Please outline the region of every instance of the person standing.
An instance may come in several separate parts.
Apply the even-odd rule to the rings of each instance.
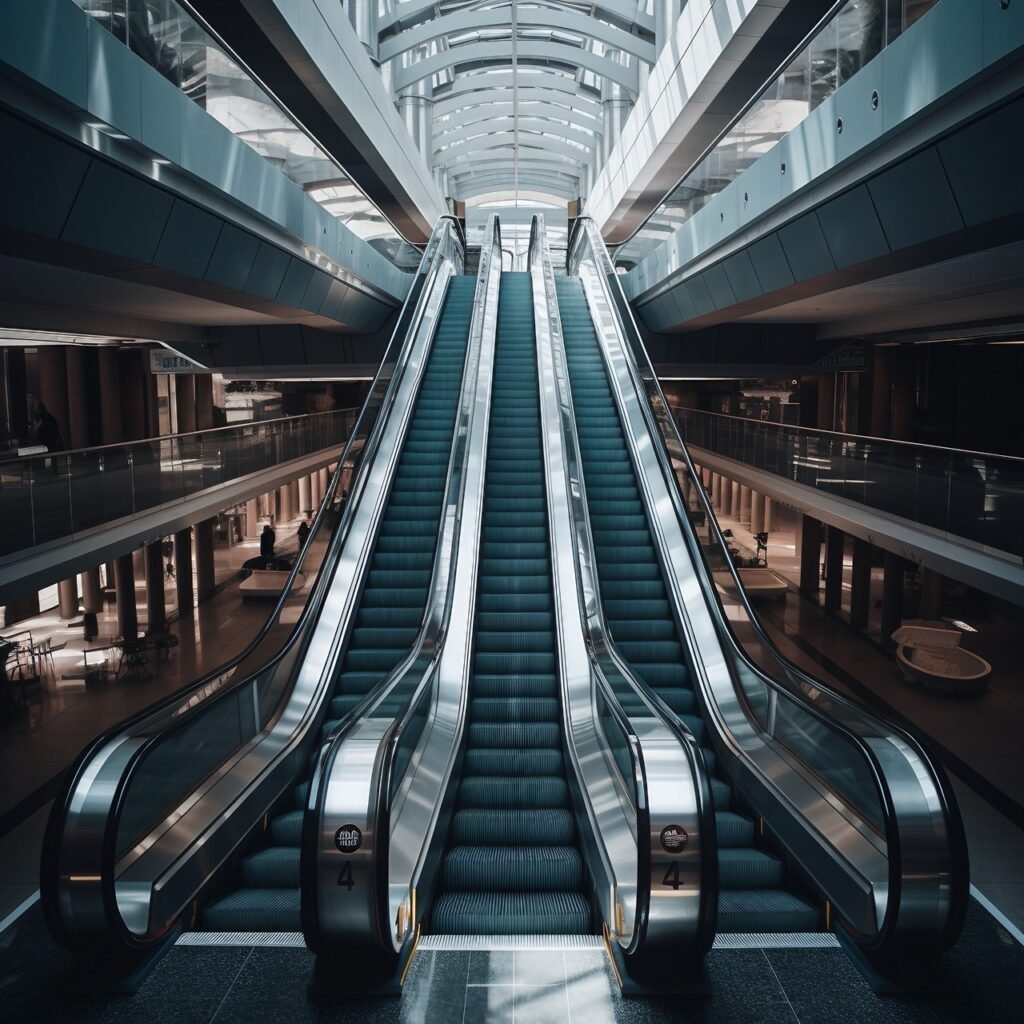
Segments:
[[[269,524],[266,524],[262,532],[260,538],[260,557],[265,561],[269,561],[275,558],[275,548],[276,536],[275,532]]]
[[[49,411],[43,402],[39,402],[36,413],[36,436],[39,444],[45,446],[49,452],[58,452],[64,450],[64,443],[57,420]]]
[[[309,536],[311,529],[309,521],[310,517],[308,512],[305,517],[301,522],[297,530],[297,537],[299,549],[303,548]]]

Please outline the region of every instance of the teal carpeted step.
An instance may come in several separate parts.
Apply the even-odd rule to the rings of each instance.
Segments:
[[[530,279],[528,275],[504,274],[501,284],[477,594],[473,665],[463,770],[442,870],[441,892],[432,914],[433,931],[476,934],[581,932],[591,930],[591,915],[562,753],[561,708],[553,606]]]
[[[423,617],[433,565],[476,282],[471,277],[451,280],[404,444],[392,480],[347,649],[334,687],[321,737],[329,735],[351,711],[393,671],[414,645]],[[269,830],[270,845],[244,857],[238,869],[241,888],[208,907],[202,914],[202,927],[236,931],[302,930],[299,918],[299,848],[308,782],[295,787],[293,807],[272,819]]]
[[[671,612],[656,551],[617,410],[579,279],[557,278],[556,285],[583,464],[584,481],[593,532],[601,597],[609,630],[620,654],[628,661],[635,675],[653,690],[701,742],[707,733],[692,686],[687,654]],[[756,846],[754,821],[732,810],[732,789],[723,778],[713,776],[710,781],[719,845],[719,881],[721,892],[718,931],[784,931],[816,928],[817,912],[784,890],[783,862]],[[711,772],[717,764],[713,752],[705,748],[705,759]]]

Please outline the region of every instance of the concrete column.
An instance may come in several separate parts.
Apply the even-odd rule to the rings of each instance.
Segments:
[[[713,507],[717,509],[720,499],[720,483],[721,479],[718,473],[712,473],[710,489],[711,493],[711,502]]]
[[[69,432],[65,439],[68,448],[72,449],[89,447],[90,443],[87,401],[89,397],[89,390],[86,369],[86,350],[81,346],[71,345],[64,348],[66,369],[68,422]]]
[[[214,529],[215,519],[209,518],[194,525],[196,570],[198,598],[199,602],[206,600],[212,593],[216,584],[214,554]]]
[[[606,163],[617,141],[632,108],[633,101],[628,90],[621,85],[606,78],[603,80],[601,97],[602,113],[602,133],[599,152],[599,160],[595,168],[597,170]],[[619,50],[607,50],[605,56],[609,59],[625,66],[629,66],[631,56]]]
[[[197,416],[195,376],[190,374],[179,374],[174,377],[175,389],[175,403],[177,418],[177,433],[190,433],[197,430]]]
[[[213,416],[213,379],[211,374],[197,374],[192,376],[195,395],[196,430],[203,430],[212,429],[214,425]]]
[[[58,582],[59,613],[61,618],[66,620],[75,618],[79,610],[78,583],[77,576]]]
[[[739,519],[741,523],[750,524],[752,520],[752,493],[749,487],[742,485],[740,487],[740,508]]]
[[[922,568],[920,609],[919,617],[923,619],[939,619],[941,612],[942,590],[943,576],[932,569]]]
[[[765,496],[764,501],[764,530],[770,532],[774,531],[775,527],[775,512],[773,502],[770,497]]]
[[[299,498],[299,511],[303,513],[314,507],[312,492],[313,488],[311,476],[303,476],[298,480]]]
[[[654,7],[655,37],[655,45],[656,53],[660,54],[667,41],[672,37],[676,24],[680,16],[681,10],[687,0],[655,0]]]
[[[850,621],[853,626],[863,629],[868,626],[869,619],[871,580],[872,544],[856,537],[853,541]]]
[[[764,517],[765,499],[758,492],[751,491],[750,524],[750,529],[752,534],[756,534],[764,531]]]
[[[403,89],[395,99],[398,110],[417,148],[429,166],[433,166],[433,103],[431,77],[425,77]],[[430,56],[430,45],[424,44],[402,53],[399,59],[402,67],[407,68]]]
[[[125,348],[117,350],[119,359],[121,385],[118,400],[121,411],[123,438],[127,441],[153,436],[158,433],[158,424],[155,420],[155,380],[142,359],[146,354],[140,349]]]
[[[124,436],[121,414],[120,389],[120,370],[117,349],[102,346],[98,351],[100,419],[102,440],[102,444],[112,444],[121,442]]]
[[[65,447],[70,447],[69,441],[70,433],[68,410],[68,390],[65,359],[62,348],[58,346],[42,346],[37,351],[38,389],[38,399],[56,419]],[[35,416],[35,407],[30,412]]]
[[[96,614],[102,611],[103,607],[99,568],[97,567],[87,570],[81,574],[82,603],[84,612],[88,614]]]
[[[825,610],[838,611],[841,607],[845,535],[842,531],[830,525],[827,529],[825,559]]]
[[[245,535],[247,539],[258,539],[260,534],[259,519],[259,503],[258,499],[251,499],[246,502],[246,522]]]
[[[138,626],[136,602],[134,562],[132,554],[126,554],[115,559],[115,578],[117,621],[118,632],[123,638],[134,639],[138,634]]]
[[[739,520],[741,507],[741,485],[736,481],[729,481],[730,493],[730,499],[728,509],[728,514],[734,519]]]
[[[318,506],[323,500],[327,493],[330,482],[331,474],[326,467],[318,471],[319,491],[319,499]]]
[[[800,554],[800,589],[806,593],[815,595],[819,592],[821,546],[823,523],[805,514],[800,514],[800,534],[798,547]]]
[[[292,518],[292,514],[290,496],[290,489],[287,484],[278,487],[277,498],[277,523],[283,524]]]
[[[145,550],[146,570],[147,633],[165,632],[167,624],[164,582],[164,566],[162,552],[162,541],[156,541],[147,545]]]
[[[290,497],[290,504],[292,511],[293,518],[298,515],[303,511],[300,502],[300,497],[298,480],[291,480],[288,485]]]
[[[834,430],[834,417],[836,374],[822,374],[818,379],[817,420],[817,428],[824,430]]]
[[[886,552],[884,558],[881,616],[881,634],[883,645],[891,647],[890,636],[898,627],[902,619],[902,611],[904,584],[905,561],[894,553]]]
[[[187,619],[191,619],[194,603],[193,580],[193,567],[191,537],[191,528],[186,527],[174,533],[174,552],[177,602],[180,615]]]

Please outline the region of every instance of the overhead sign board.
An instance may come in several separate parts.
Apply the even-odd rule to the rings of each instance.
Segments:
[[[152,349],[150,353],[150,369],[153,374],[174,373],[206,373],[210,372],[207,368],[179,354],[167,349]]]

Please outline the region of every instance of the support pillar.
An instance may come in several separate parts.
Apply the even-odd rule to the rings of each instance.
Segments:
[[[764,514],[765,500],[759,493],[751,491],[750,520],[750,530],[753,535],[765,531],[764,520]]]
[[[124,438],[121,414],[120,393],[120,373],[117,349],[101,346],[97,351],[99,375],[99,399],[102,444],[112,444],[121,442]]]
[[[720,495],[721,479],[718,473],[711,473],[711,501],[713,508],[717,509],[720,501]]]
[[[154,541],[145,547],[146,573],[147,634],[165,632],[167,624],[164,582],[164,566],[162,554],[162,541]]]
[[[215,519],[209,518],[194,525],[197,590],[198,602],[206,600],[212,594],[216,584],[214,554],[214,531]]]
[[[89,389],[85,365],[86,361],[86,350],[81,346],[72,345],[64,347],[67,386],[68,434],[65,439],[69,449],[90,447],[90,436],[87,404]]]
[[[292,513],[290,503],[290,490],[287,484],[278,487],[277,496],[277,523],[282,525],[292,518]]]
[[[191,433],[197,430],[195,377],[190,374],[180,374],[175,376],[175,403],[178,433]]]
[[[739,520],[741,505],[741,485],[736,481],[729,481],[730,493],[730,498],[728,510],[728,514],[734,519]]]
[[[869,620],[871,580],[872,544],[856,537],[853,541],[850,621],[853,626],[863,629],[867,628]]]
[[[817,595],[819,588],[821,547],[823,524],[812,517],[801,513],[799,546],[800,556],[800,590],[809,594]]]
[[[313,489],[312,476],[303,476],[298,480],[299,500],[299,511],[303,513],[315,507],[312,495]]]
[[[136,602],[134,562],[133,555],[131,553],[118,557],[115,561],[115,578],[117,625],[120,636],[127,639],[135,639],[138,635],[138,626]]]
[[[827,528],[825,558],[825,609],[831,611],[839,611],[841,607],[845,534],[833,526]]]
[[[194,603],[193,578],[193,567],[191,537],[191,528],[186,527],[174,533],[174,550],[177,602],[179,614],[187,619],[191,620]]]
[[[83,611],[87,614],[97,614],[103,610],[103,604],[99,568],[97,567],[85,571],[81,575],[81,582]]]
[[[197,430],[203,430],[212,429],[214,425],[213,416],[213,379],[211,374],[197,374],[192,376],[195,400],[195,421]]]
[[[901,557],[886,551],[884,558],[881,616],[881,635],[883,645],[891,647],[890,635],[898,628],[902,618],[902,610],[904,587],[905,562]]]
[[[77,576],[58,582],[59,615],[63,619],[68,620],[76,617],[79,610],[78,585]]]
[[[775,512],[773,502],[770,497],[765,496],[764,501],[764,524],[763,529],[768,532],[774,531],[775,527]]]
[[[922,568],[921,593],[919,618],[932,620],[939,619],[941,613],[942,591],[943,578],[941,574],[932,569]]]
[[[742,485],[740,487],[740,510],[738,519],[741,523],[750,524],[752,520],[752,493],[749,487]]]
[[[258,499],[251,499],[246,502],[246,522],[245,535],[247,539],[258,539],[260,534],[259,521],[259,504]]]

